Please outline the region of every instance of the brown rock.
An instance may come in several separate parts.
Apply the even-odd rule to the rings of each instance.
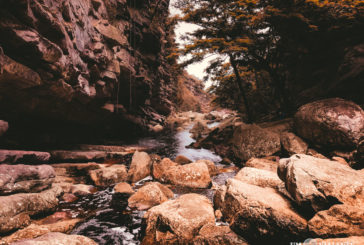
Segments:
[[[248,243],[243,239],[237,235],[231,230],[229,226],[217,226],[212,224],[208,224],[204,226],[203,226],[200,231],[197,237],[193,240],[192,244],[195,245],[248,245]]]
[[[262,187],[268,187],[272,188],[277,189],[284,187],[284,182],[278,177],[277,173],[274,173],[271,171],[264,170],[255,168],[245,167],[244,166],[237,174],[234,178],[248,184],[254,185]]]
[[[34,239],[28,239],[13,243],[15,245],[45,245],[43,244],[52,245],[58,245],[62,244],[73,245],[97,245],[97,243],[90,239],[84,236],[76,235],[67,235],[62,233],[56,232],[51,232]]]
[[[224,206],[222,210],[224,217],[238,234],[257,242],[278,241],[281,243],[288,241],[293,241],[307,236],[307,221],[294,211],[289,201],[285,199],[272,188],[264,188],[247,184],[241,181],[234,179],[229,179],[227,183],[227,188]]]
[[[213,201],[214,203],[214,208],[216,209],[220,209],[222,210],[224,206],[225,200],[226,191],[227,189],[225,185],[224,185],[216,187],[216,190]]]
[[[141,244],[169,243],[172,244],[178,240],[191,241],[199,232],[204,225],[211,224],[215,224],[214,210],[213,209],[210,201],[206,197],[196,194],[185,194],[176,199],[165,202],[158,206],[152,208],[146,213],[144,217],[146,221],[146,235]]]
[[[150,182],[148,183],[147,183],[128,199],[128,206],[131,208],[136,208],[139,210],[145,210],[157,205],[158,205],[166,201],[174,196],[173,192],[167,187],[157,182]]]
[[[9,127],[8,122],[1,120],[0,121],[0,136],[4,135],[8,129]]]
[[[263,157],[272,155],[277,152],[281,150],[280,136],[278,134],[262,128],[256,125],[242,125],[237,127],[233,134],[232,143],[233,147],[233,151],[236,157],[240,158],[242,160],[246,161],[254,157]]]
[[[352,205],[362,205],[364,202],[364,192],[362,191],[364,187],[364,177],[362,173],[340,163],[333,161],[323,159],[315,158],[311,156],[298,154],[286,159],[282,159],[279,164],[278,175],[285,182],[286,188],[298,205],[308,210],[317,212],[321,210],[327,209],[334,204],[340,203],[344,203]]]
[[[115,185],[114,190],[114,192],[119,193],[123,193],[131,195],[135,193],[135,192],[129,184],[125,182],[122,182]]]
[[[129,180],[134,183],[150,175],[151,173],[152,162],[151,159],[148,154],[144,152],[140,152],[136,151],[133,156],[131,164],[128,172]]]
[[[10,150],[0,150],[0,163],[10,163],[8,164],[15,163],[25,163],[27,164],[32,163],[36,164],[37,163],[39,164],[48,162],[50,158],[50,154],[47,152],[28,151]]]
[[[331,158],[333,159],[331,160],[336,161],[344,165],[349,166],[350,166],[348,162],[343,158],[341,157],[335,156]]]
[[[127,176],[127,171],[125,165],[116,165],[116,164],[111,166],[89,171],[89,174],[92,180],[95,184],[97,186],[108,186],[121,182],[123,182],[127,181],[128,175]]]
[[[172,161],[168,158],[165,158],[161,161],[154,161],[153,163],[152,170],[152,174],[155,179],[162,181],[163,176],[167,170],[173,167],[178,165],[177,163]]]
[[[281,134],[281,144],[285,151],[291,155],[296,154],[306,154],[308,149],[308,145],[300,138],[294,134],[290,132],[286,132]]]
[[[364,244],[364,236],[349,236],[351,237],[339,238],[338,238],[318,239],[313,239],[311,240],[311,244],[328,244],[326,245],[332,244],[353,245],[359,245]]]
[[[78,199],[78,197],[73,194],[69,193],[64,193],[64,194],[61,199],[63,201],[67,203],[71,203],[77,201]]]
[[[364,112],[362,108],[355,103],[338,98],[332,98],[313,102],[300,107],[294,118],[294,122],[297,133],[301,137],[309,140],[319,146],[325,147],[354,148],[358,145],[360,139],[364,133]]]
[[[8,232],[29,225],[30,217],[31,216],[52,211],[57,207],[58,203],[58,198],[62,193],[62,189],[59,187],[55,187],[53,188],[39,193],[25,194],[16,194],[9,196],[0,196],[0,233]]]
[[[210,176],[214,176],[218,174],[219,171],[214,162],[213,162],[209,160],[201,159],[195,162],[200,163],[205,163],[208,168],[210,175]]]
[[[204,162],[189,163],[191,164],[181,165],[175,166],[168,169],[163,173],[160,179],[163,182],[169,183],[174,185],[179,186],[194,188],[207,188],[211,184],[211,180],[208,167]]]
[[[309,229],[312,234],[316,237],[327,238],[333,237],[354,236],[364,236],[364,208],[361,206],[337,205],[333,205],[330,209],[318,212],[308,223]]]
[[[59,162],[85,162],[98,161],[106,159],[108,157],[108,153],[103,151],[69,151],[60,150],[56,151],[52,151],[51,154],[53,160]]]
[[[0,240],[0,244],[4,244],[2,243],[8,244],[12,243],[26,239],[33,239],[48,233],[51,232],[59,232],[66,233],[72,230],[78,223],[82,221],[81,219],[72,219],[70,220],[64,220],[49,224],[32,224],[23,229],[19,230],[12,234],[8,236],[1,239]]]
[[[175,158],[174,162],[182,165],[190,163],[192,163],[192,161],[186,157],[181,155],[179,155]]]
[[[51,166],[47,165],[32,166],[26,165],[12,165],[0,164],[0,195],[22,192],[27,192],[25,193],[34,192],[39,192],[51,186],[55,178],[55,171]]]
[[[258,158],[251,158],[245,163],[245,167],[250,167],[265,170],[277,173],[278,163],[278,162],[266,159]]]
[[[204,121],[199,120],[197,121],[196,121],[193,127],[189,132],[192,134],[192,138],[197,139],[198,139],[209,133],[209,129],[207,125]]]

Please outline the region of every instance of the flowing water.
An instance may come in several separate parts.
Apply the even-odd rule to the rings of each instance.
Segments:
[[[141,235],[142,219],[145,212],[141,211],[130,210],[127,206],[127,202],[128,196],[118,193],[114,193],[112,187],[99,191],[91,195],[84,197],[73,203],[61,203],[59,210],[67,212],[73,217],[83,218],[86,220],[74,228],[72,233],[86,236],[94,240],[98,243],[108,245],[131,244],[140,244]],[[207,159],[213,161],[217,166],[222,159],[217,155],[210,151],[205,149],[191,149],[185,147],[194,142],[189,133],[191,127],[171,135],[166,135],[156,138],[145,138],[138,140],[138,145],[143,146],[154,146],[153,153],[159,154],[162,157],[167,157],[174,159],[177,155],[181,155],[185,156],[193,161],[201,159]],[[212,200],[214,193],[214,189],[195,189],[187,188],[173,187],[171,188],[175,195],[175,198],[183,194],[194,192],[205,196]],[[213,177],[213,185],[223,185],[227,179],[234,176],[236,172],[225,172]],[[138,183],[133,187],[136,189],[140,188],[145,182],[153,180],[150,176]],[[212,128],[218,124],[208,125]]]

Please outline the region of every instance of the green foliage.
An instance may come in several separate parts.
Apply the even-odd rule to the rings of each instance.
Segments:
[[[338,42],[347,42],[348,36],[352,42],[356,39],[363,40],[363,25],[364,1],[352,0],[232,0],[180,0],[176,5],[184,14],[179,20],[198,25],[199,29],[187,34],[184,38],[187,43],[180,53],[184,55],[190,55],[183,65],[199,62],[209,55],[218,55],[216,59],[212,61],[207,69],[208,75],[205,79],[211,79],[214,83],[210,91],[216,94],[216,101],[220,103],[231,104],[231,100],[240,102],[236,95],[239,90],[243,97],[252,93],[257,82],[255,74],[263,71],[269,74],[276,99],[280,104],[280,110],[289,111],[290,100],[287,91],[289,80],[286,76],[294,66],[314,59],[330,55],[334,44]],[[234,63],[239,72],[234,72]],[[246,108],[250,103],[245,103]]]

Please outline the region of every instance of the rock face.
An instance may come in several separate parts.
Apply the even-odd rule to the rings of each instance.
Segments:
[[[131,195],[135,193],[135,192],[129,184],[125,182],[122,182],[115,185],[114,190],[114,192],[118,193],[127,194]]]
[[[245,163],[245,167],[250,167],[265,170],[277,173],[278,164],[276,161],[272,161],[267,159],[251,158],[250,160]]]
[[[343,203],[350,205],[363,205],[364,201],[364,176],[362,172],[354,170],[338,162],[317,158],[310,156],[299,154],[287,159],[282,159],[279,164],[278,175],[285,183],[287,189],[297,203],[301,207],[311,211],[317,212],[321,210],[327,209],[334,204]]]
[[[234,155],[242,160],[246,161],[254,157],[263,157],[272,155],[277,152],[281,150],[280,138],[278,134],[262,128],[256,125],[242,125],[236,128],[233,134],[232,144]]]
[[[355,103],[338,98],[332,98],[313,102],[300,107],[294,118],[295,129],[296,129],[298,135],[310,141],[319,146],[326,147],[335,147],[347,149],[356,148],[361,138],[364,134],[364,111]]]
[[[64,123],[75,123],[80,126],[72,132],[62,131],[59,135],[77,133],[78,129],[86,131],[82,126],[99,125],[118,126],[120,130],[124,128],[126,122],[143,127],[151,123],[163,123],[163,115],[170,113],[175,95],[176,79],[171,79],[169,68],[166,59],[169,42],[169,28],[166,18],[168,14],[168,0],[154,2],[142,1],[132,7],[128,1],[87,0],[83,1],[51,1],[19,2],[8,1],[1,3],[0,46],[0,99],[0,106],[5,120],[16,123],[10,128],[16,132],[29,123],[37,125],[34,129],[46,131],[55,128],[47,119],[53,120],[60,125]],[[29,119],[21,121],[25,114],[30,115]],[[100,132],[104,127],[97,128]]]
[[[23,194],[17,194],[9,196],[0,196],[0,233],[4,233],[29,225],[30,220],[30,216],[36,215],[54,210],[58,204],[58,197],[62,194],[62,190],[60,187],[56,187],[39,193]]]
[[[148,154],[144,152],[140,152],[136,151],[133,156],[131,164],[128,172],[129,180],[134,183],[150,175],[151,171],[152,162],[151,159]]]
[[[157,182],[151,182],[146,184],[128,199],[128,206],[132,208],[136,208],[139,210],[145,210],[157,205],[158,205],[166,201],[174,196],[173,192],[167,187]]]
[[[57,245],[61,244],[74,245],[80,245],[78,244],[87,245],[97,245],[97,243],[90,239],[84,236],[76,235],[67,235],[62,233],[56,232],[51,232],[34,239],[28,239],[13,243],[11,244],[18,245],[41,245],[45,244],[50,245]]]
[[[27,164],[32,163],[41,164],[39,163],[44,163],[48,162],[51,156],[48,152],[28,151],[8,150],[0,150],[0,163],[27,163]]]
[[[300,238],[307,237],[307,221],[294,211],[288,200],[285,199],[272,188],[264,188],[248,184],[235,179],[230,179],[227,183],[227,187],[224,206],[222,212],[224,216],[236,232],[249,240],[262,243],[269,241],[280,241],[281,244],[285,241],[294,241]]]
[[[53,182],[55,178],[55,171],[51,166],[47,165],[34,166],[24,165],[10,165],[0,164],[0,195],[22,192],[28,193],[31,192],[39,192],[50,187]]]
[[[0,121],[0,135],[1,137],[4,133],[5,134],[9,127],[8,122],[1,120]]]
[[[128,175],[127,176],[127,171],[125,165],[112,165],[111,167],[107,167],[89,171],[90,176],[94,183],[98,186],[108,186],[121,182],[127,181]]]
[[[152,174],[154,178],[158,180],[163,181],[163,176],[167,170],[178,165],[177,163],[172,161],[168,158],[164,158],[163,160],[154,162],[152,168]]]
[[[211,224],[215,224],[215,220],[214,211],[210,202],[206,197],[196,194],[185,194],[174,200],[167,201],[160,205],[152,208],[145,214],[146,226],[146,235],[143,241],[143,244],[156,244],[160,243],[173,244],[173,242],[182,241],[186,242],[192,240],[199,232],[204,225]]]

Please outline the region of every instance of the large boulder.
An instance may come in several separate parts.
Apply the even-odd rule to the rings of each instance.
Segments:
[[[58,245],[62,244],[73,245],[97,245],[97,243],[92,240],[91,239],[84,236],[76,235],[69,235],[57,232],[51,232],[34,239],[29,239],[23,240],[11,244],[16,245]]]
[[[196,162],[184,165],[179,165],[171,167],[165,171],[160,179],[163,182],[172,184],[178,186],[194,188],[208,188],[211,183],[211,179],[210,175],[209,170],[205,162]]]
[[[90,170],[89,173],[90,177],[96,186],[108,186],[121,182],[123,182],[127,181],[128,177],[127,170],[125,166],[126,165],[118,165],[116,164],[109,167],[99,168],[101,169]]]
[[[9,127],[8,122],[1,120],[0,121],[0,136],[4,135],[6,131],[7,131]]]
[[[157,205],[158,205],[166,201],[174,196],[173,192],[167,187],[157,182],[150,182],[148,183],[147,183],[128,199],[128,206],[131,208],[135,208],[139,210],[145,210]]]
[[[279,241],[278,244],[282,244],[289,241],[295,241],[307,236],[307,221],[294,210],[289,201],[282,197],[275,189],[269,188],[264,188],[248,184],[235,179],[229,179],[227,183],[227,188],[224,200],[224,205],[222,211],[225,218],[236,232],[254,243],[262,243],[266,242]]]
[[[165,202],[158,206],[151,208],[144,216],[146,223],[145,237],[142,244],[173,244],[179,241],[190,241],[197,236],[202,227],[207,224],[215,224],[215,220],[214,211],[211,202],[206,197],[196,194],[185,194],[176,199]]]
[[[253,124],[254,125],[242,125],[236,128],[233,134],[232,143],[233,151],[236,157],[244,161],[246,161],[254,157],[261,157],[270,156],[280,151],[281,150],[280,135],[269,130],[265,129]]]
[[[49,160],[51,156],[48,152],[29,151],[11,150],[0,150],[0,163],[10,163],[8,164],[17,163],[36,164],[47,163]]]
[[[360,106],[350,101],[338,98],[332,98],[313,102],[300,107],[294,118],[294,123],[297,134],[303,138],[308,140],[319,146],[323,147],[346,148],[355,148],[364,134],[364,111]]]
[[[136,182],[150,175],[151,173],[152,160],[151,159],[147,153],[143,152],[136,151],[133,156],[131,164],[129,170],[128,174],[130,182]]]
[[[284,182],[278,177],[277,173],[270,171],[255,168],[245,167],[239,171],[234,178],[249,184],[258,186],[263,187],[268,187],[278,189],[282,187],[284,187]]]
[[[355,170],[338,162],[313,157],[306,155],[298,154],[286,159],[281,159],[278,171],[279,177],[285,182],[286,188],[298,205],[307,210],[313,212],[317,212],[321,210],[327,209],[334,204],[343,203],[351,205],[363,205],[364,201],[364,176],[362,172]]]
[[[0,233],[10,232],[16,229],[24,227],[28,225],[30,221],[30,217],[36,215],[46,213],[52,211],[57,207],[58,203],[58,198],[63,192],[60,187],[54,187],[54,188],[38,193],[20,194],[16,194],[9,196],[0,196]]]
[[[55,178],[55,171],[51,166],[47,165],[32,166],[30,165],[12,165],[0,164],[0,195],[22,192],[28,193],[31,192],[39,192],[51,186]]]
[[[135,193],[135,192],[130,185],[131,184],[129,184],[125,182],[123,182],[116,184],[114,187],[114,192],[117,193],[126,194],[131,195]]]
[[[364,235],[364,208],[361,206],[337,205],[333,205],[330,209],[318,212],[308,223],[309,229],[311,233],[314,237],[328,238],[332,237],[355,236],[357,235],[360,236]]]

